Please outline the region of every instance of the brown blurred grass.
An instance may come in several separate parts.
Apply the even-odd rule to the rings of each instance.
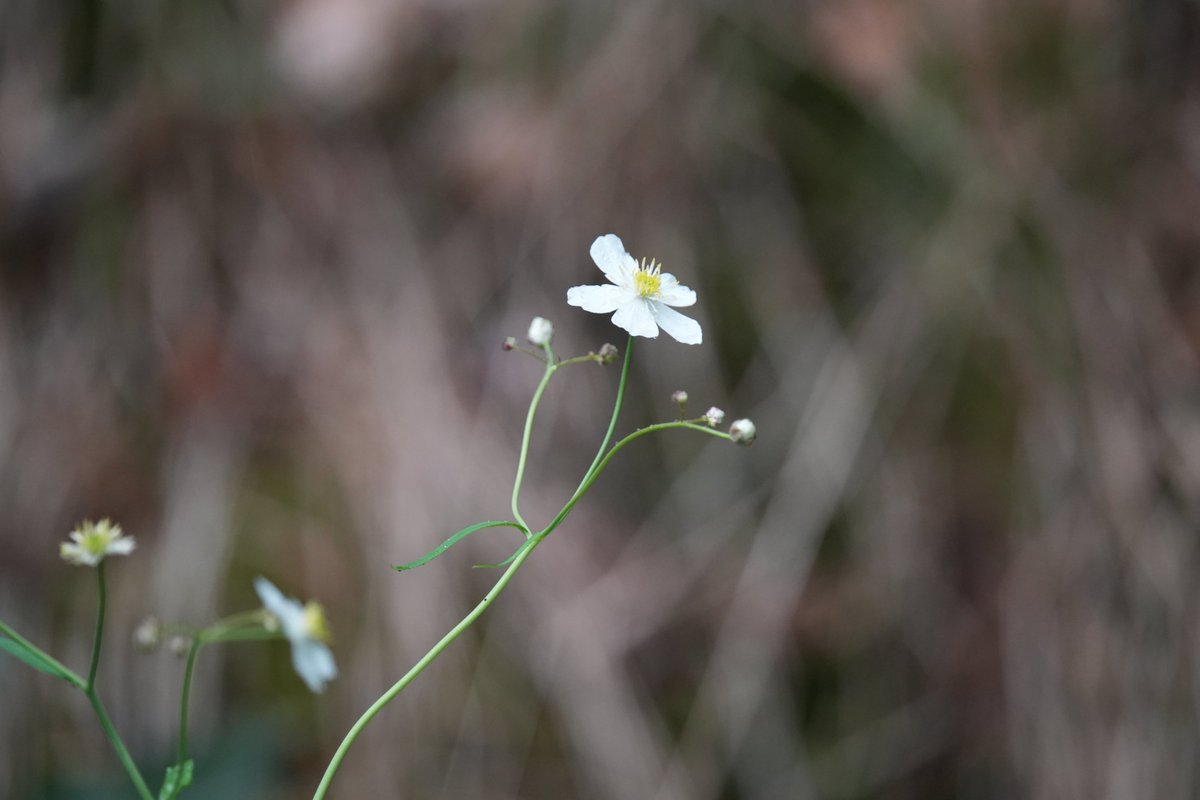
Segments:
[[[179,663],[133,653],[128,634],[145,613],[197,623],[254,603],[249,579],[265,573],[287,591],[327,602],[343,677],[315,702],[291,673],[281,646],[206,651],[197,674],[194,737],[207,797],[305,796],[349,722],[484,592],[489,577],[467,566],[503,557],[513,542],[498,530],[409,575],[388,571],[467,523],[505,514],[520,423],[538,367],[497,347],[539,313],[556,321],[559,350],[586,352],[621,332],[562,303],[566,287],[595,279],[586,245],[610,230],[699,290],[704,347],[638,342],[625,427],[667,416],[673,388],[758,421],[761,439],[750,451],[674,436],[639,445],[614,465],[488,616],[368,730],[338,778],[337,796],[667,798],[1193,797],[1197,791],[1197,376],[1197,36],[1200,14],[1193,3],[858,1],[835,3],[430,4],[412,0],[115,6],[82,0],[67,4],[7,3],[0,18],[0,616],[75,666],[86,662],[94,600],[88,577],[56,560],[55,545],[80,517],[111,515],[139,538],[139,553],[114,567],[111,631],[100,683],[119,726],[147,766],[172,748]],[[117,771],[85,703],[6,660],[0,663],[0,797],[96,797]],[[616,374],[582,368],[551,388],[535,435],[526,516],[544,520],[570,492],[603,429]]]

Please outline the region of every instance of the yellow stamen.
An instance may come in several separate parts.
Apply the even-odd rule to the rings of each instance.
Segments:
[[[661,291],[661,267],[652,259],[648,265],[644,259],[634,275],[634,287],[639,297],[650,299],[657,297]]]
[[[314,601],[309,601],[304,607],[305,619],[305,628],[310,638],[327,644],[332,638],[322,606]]]

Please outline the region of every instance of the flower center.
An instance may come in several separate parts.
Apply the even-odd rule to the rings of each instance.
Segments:
[[[648,265],[644,259],[634,274],[634,287],[639,297],[650,299],[656,298],[661,293],[661,266],[652,259]]]
[[[331,635],[322,605],[311,601],[304,606],[304,624],[307,635],[312,639],[326,644],[330,641]]]
[[[93,528],[84,534],[82,546],[85,551],[94,556],[102,556],[107,554],[107,551],[113,537],[108,530],[104,529]]]

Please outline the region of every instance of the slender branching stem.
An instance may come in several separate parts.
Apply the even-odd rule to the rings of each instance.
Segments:
[[[459,635],[473,624],[495,600],[536,547],[536,542],[530,542],[519,554],[493,587],[477,605],[415,664],[406,674],[372,704],[358,719],[344,738],[331,760],[312,799],[319,800],[325,797],[335,774],[346,754],[365,726],[447,648]]]
[[[97,619],[95,630],[93,648],[86,687],[86,691],[93,691],[95,684],[95,680],[100,658],[106,612],[107,598],[105,570],[105,565],[103,560],[95,567],[98,581],[99,597]]]
[[[622,405],[629,372],[632,344],[631,336],[626,351],[612,417],[603,441],[594,459],[574,493],[551,523],[537,533],[530,533],[515,555],[512,562],[485,597],[456,625],[431,648],[411,669],[371,705],[351,727],[331,759],[312,800],[323,800],[346,754],[366,725],[438,657],[441,653],[479,618],[496,599],[546,535],[558,526],[587,491],[618,451],[636,439],[656,431],[681,428],[697,430],[726,440],[729,436],[691,421],[677,421],[648,426],[626,436],[609,450]],[[545,388],[558,367],[571,363],[579,363],[587,357],[558,362],[547,344],[547,367],[532,399],[526,420],[512,497],[513,516],[527,531],[531,530],[519,512],[518,501],[526,463],[533,419]]]
[[[585,478],[576,491],[550,523],[535,536],[542,539],[555,529],[570,512],[592,485],[617,452],[636,439],[654,432],[675,429],[685,429],[698,431],[719,438],[730,440],[728,434],[691,421],[675,421],[655,424],[639,429],[623,438],[598,460],[595,466]]]
[[[96,689],[96,678],[101,654],[107,603],[105,565],[102,560],[96,567],[99,593],[98,611],[91,660],[87,681],[81,687],[88,698],[106,735],[139,794],[145,800],[153,800],[150,790],[109,717]]]
[[[84,690],[107,737],[117,754],[118,758],[126,770],[140,797],[144,800],[154,800],[153,795],[112,723],[96,691],[92,688]]]
[[[511,508],[514,519],[520,523],[526,530],[531,530],[519,510],[519,497],[521,489],[526,465],[534,418],[542,396],[549,382],[556,370],[556,365],[553,353],[548,344],[543,346],[547,355],[546,368],[533,396],[527,413],[511,500]]]

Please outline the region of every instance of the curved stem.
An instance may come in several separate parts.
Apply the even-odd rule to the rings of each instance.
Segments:
[[[102,560],[97,566],[97,571],[99,594],[98,610],[91,661],[85,689],[90,692],[94,689],[101,651],[106,611],[106,590],[105,565]]]
[[[595,465],[573,495],[547,527],[537,534],[537,538],[543,538],[555,529],[569,513],[591,486],[616,453],[634,440],[653,432],[672,429],[689,429],[699,431],[718,438],[729,439],[729,435],[711,428],[688,421],[674,421],[651,425],[628,434],[609,450]]]
[[[453,628],[436,644],[398,681],[363,713],[344,738],[331,760],[312,800],[320,800],[325,797],[335,774],[346,754],[363,729],[380,710],[390,702],[430,664],[464,631],[474,623],[500,594],[537,545],[537,541],[530,541],[484,598]]]
[[[511,508],[514,519],[520,523],[527,530],[531,530],[519,511],[519,496],[523,480],[531,435],[533,421],[541,398],[556,369],[553,353],[547,344],[545,348],[548,357],[544,374],[535,391],[528,410],[524,429],[516,474],[511,499]]]
[[[622,406],[632,355],[632,349],[634,338],[631,334],[628,339],[612,415],[608,429],[595,457],[576,490],[576,494],[593,474],[602,458],[614,433]]]
[[[118,757],[143,800],[154,800],[153,796],[112,723],[98,695],[94,689],[86,689],[85,692],[97,716],[106,736],[114,748]]]

